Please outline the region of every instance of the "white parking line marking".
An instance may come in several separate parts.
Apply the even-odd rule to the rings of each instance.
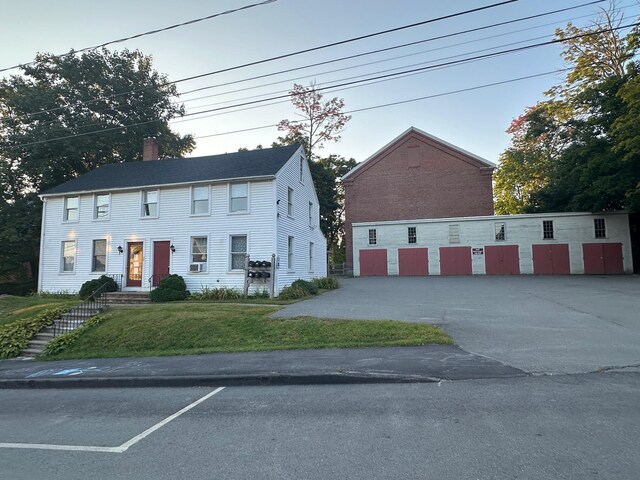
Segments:
[[[60,445],[52,444],[9,443],[0,443],[0,448],[27,449],[56,450],[61,451],[84,451],[114,453],[123,453],[129,448],[178,417],[210,398],[224,389],[226,387],[219,387],[175,413],[119,446],[115,447],[91,446]]]
[[[119,447],[123,452],[152,433],[186,412],[223,390],[226,387],[220,387],[189,405],[148,429],[124,443]]]

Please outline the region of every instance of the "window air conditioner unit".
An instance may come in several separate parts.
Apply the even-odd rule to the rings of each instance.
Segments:
[[[205,265],[201,263],[192,263],[194,264],[190,264],[190,271],[193,272],[203,272],[204,270]]]

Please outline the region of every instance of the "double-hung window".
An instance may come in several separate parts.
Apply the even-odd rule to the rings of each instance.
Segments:
[[[193,187],[192,191],[191,214],[196,215],[203,215],[209,213],[209,186],[200,186],[198,187]]]
[[[230,212],[248,212],[248,183],[236,183],[230,185]]]
[[[287,265],[288,270],[293,270],[294,266],[294,237],[289,235],[288,240]]]
[[[294,210],[293,207],[293,189],[289,187],[288,189],[287,200],[287,214],[289,217],[293,217]]]
[[[94,219],[109,219],[110,198],[110,194],[98,194],[95,196]]]
[[[106,268],[106,245],[107,243],[105,239],[100,239],[98,240],[93,240],[92,267],[92,272],[105,272]]]
[[[377,230],[375,229],[369,229],[368,232],[368,241],[369,245],[376,245],[377,243]]]
[[[417,242],[417,234],[416,227],[408,227],[408,243],[411,244],[416,244]]]
[[[240,270],[245,268],[245,260],[247,252],[247,235],[233,235],[230,239],[230,261],[232,270]]]
[[[544,220],[543,223],[543,239],[554,239],[554,229],[553,220]]]
[[[158,190],[144,190],[142,196],[142,217],[158,217]]]
[[[451,225],[449,225],[449,243],[460,243],[460,229],[459,225],[455,224]]]
[[[597,218],[595,219],[594,220],[594,230],[595,238],[597,239],[606,238],[606,228],[605,219],[603,218]]]
[[[74,222],[78,221],[79,215],[79,196],[74,196],[72,197],[66,197],[64,207],[64,221],[70,222]]]
[[[201,237],[191,237],[191,262],[190,271],[195,272],[207,272],[207,266],[208,240],[206,236]]]
[[[65,273],[70,273],[74,272],[75,265],[76,247],[75,241],[62,241],[61,258],[61,271]]]
[[[506,224],[503,222],[497,222],[499,223],[495,223],[495,240],[498,241],[504,241],[506,238]]]

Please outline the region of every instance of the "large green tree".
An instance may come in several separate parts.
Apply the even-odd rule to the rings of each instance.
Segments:
[[[0,81],[0,180],[2,187],[0,206],[0,224],[5,247],[0,254],[0,275],[17,275],[27,263],[33,275],[36,271],[41,209],[41,204],[34,195],[104,164],[142,160],[142,139],[151,136],[158,138],[161,157],[177,157],[193,149],[195,140],[190,136],[181,136],[170,129],[168,121],[184,114],[184,106],[173,102],[178,89],[152,68],[152,59],[138,51],[113,52],[105,50],[59,56],[39,54],[33,63],[24,67],[21,74],[13,75]]]
[[[623,16],[613,5],[611,10],[605,11],[587,28],[578,28],[571,24],[556,33],[556,37],[564,43],[563,56],[570,66],[564,82],[545,92],[547,99],[527,111],[513,122],[508,132],[512,134],[512,145],[502,154],[500,164],[495,173],[495,186],[496,212],[502,214],[535,211],[582,210],[598,211],[625,208],[638,210],[637,194],[639,189],[638,161],[640,148],[634,147],[640,110],[637,104],[637,63],[634,58],[638,50],[638,32],[637,27],[626,33],[616,30],[623,22]]]

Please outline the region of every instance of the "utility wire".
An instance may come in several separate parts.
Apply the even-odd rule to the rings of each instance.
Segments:
[[[524,21],[542,17],[600,3],[605,0],[596,0],[574,6],[541,13],[510,20],[464,30],[420,40],[396,45],[338,58],[306,65],[255,76],[240,80],[197,88],[180,93],[180,96],[204,90],[263,78],[328,64],[375,54],[425,43],[444,39],[475,32]],[[199,77],[220,73],[220,71],[214,71],[198,76]],[[171,83],[179,83],[186,79],[180,79]]]
[[[553,22],[536,26],[498,34],[458,43],[404,55],[393,57],[386,59],[364,63],[318,73],[320,75],[328,74],[374,64],[387,62],[396,59],[403,58],[445,49],[476,42],[495,38],[534,29],[557,24],[558,22]],[[203,87],[180,94],[182,95],[207,89],[235,84],[276,75],[290,71],[306,69],[319,64],[312,64],[282,71],[261,75],[220,84]],[[514,23],[544,16],[582,7],[593,3],[593,2],[588,3],[533,15],[498,23],[472,29],[471,31],[483,30],[488,28],[492,28],[509,23]],[[307,77],[298,77],[296,78],[249,87],[188,99],[181,102],[176,102],[183,104],[192,101],[235,93],[239,92],[298,80]],[[440,39],[444,37],[454,36],[471,32],[468,30],[457,32],[443,36],[425,39],[407,44],[398,45],[382,49],[384,51],[431,41]],[[289,90],[279,92],[257,95],[249,97],[211,104],[200,105],[199,108],[226,103],[235,102],[249,98],[256,98],[267,95],[272,95],[276,93],[283,93]],[[345,59],[378,53],[380,50],[372,51],[319,63],[322,64],[333,63]],[[45,125],[57,123],[59,119],[53,119],[40,124]],[[566,19],[559,22],[571,21],[579,18],[583,18],[592,15],[585,15],[585,16]],[[495,48],[499,48],[523,42],[523,41],[503,45]],[[114,106],[111,110],[118,110],[121,106]],[[546,37],[539,37],[527,40],[531,41]],[[468,53],[476,53],[491,49],[486,49]],[[275,102],[268,105],[278,104],[283,102]],[[236,111],[242,111],[248,109],[240,109]],[[106,108],[101,111],[109,110],[109,108]],[[624,8],[631,6],[632,5],[628,5]],[[406,67],[397,67],[400,68],[408,68]],[[207,115],[205,118],[211,117]],[[90,124],[85,127],[90,127]]]
[[[395,60],[424,54],[455,47],[483,41],[545,27],[589,17],[593,14],[579,16],[565,19],[503,33],[487,36],[476,39],[456,43],[421,51],[358,64],[349,66],[296,77],[278,81],[231,90],[221,92],[209,95],[185,99],[181,99],[178,103],[185,104],[194,101],[237,93],[260,88],[307,79],[311,76],[316,76],[329,74],[366,66],[389,62]],[[180,96],[196,91],[244,82],[255,79],[256,78],[249,78],[223,84],[213,85],[181,93]],[[530,41],[546,38],[546,35],[525,40]],[[525,42],[521,41],[502,45],[502,47]],[[630,4],[619,8],[628,8],[636,4]],[[212,104],[198,105],[198,107],[202,107],[211,106]],[[274,72],[268,76],[275,75],[281,72]],[[299,69],[309,68],[307,66],[299,67]]]
[[[451,91],[394,102],[370,106],[343,112],[345,114],[350,114],[362,112],[375,109],[383,108],[440,97],[461,93],[512,83],[529,79],[545,76],[570,70],[570,68],[565,68],[542,73],[519,77],[506,80]],[[256,127],[212,134],[196,136],[194,139],[200,139],[227,135],[268,128],[277,127],[279,124],[271,124]],[[298,123],[305,120],[295,120],[291,123]]]
[[[73,55],[87,51],[96,50],[113,44],[120,43],[145,36],[151,35],[174,29],[181,27],[190,25],[222,16],[227,15],[252,8],[265,5],[276,2],[278,0],[266,0],[259,3],[256,3],[214,14],[161,28],[130,36],[106,42],[98,45],[70,51],[70,52],[53,56],[53,58],[60,58]],[[0,73],[2,72],[35,64],[36,62],[32,61],[27,63],[19,64],[13,66],[0,69]]]
[[[180,80],[165,82],[155,85],[134,89],[116,94],[111,95],[105,98],[113,98],[127,94],[145,90],[152,88],[157,88],[227,72],[267,63],[324,49],[375,37],[424,25],[490,9],[519,1],[520,0],[504,0],[504,1],[463,11],[393,28],[322,45],[292,52],[221,69],[179,79]],[[41,114],[55,111],[66,108],[65,106],[30,113],[25,115],[28,117]],[[75,106],[85,105],[105,99],[94,99],[83,102],[78,102]],[[590,4],[602,2],[606,0],[595,0]]]
[[[542,17],[592,5],[605,0],[595,0],[589,2],[573,6],[514,19],[456,32],[429,38],[356,54],[316,63],[255,76],[239,80],[218,84],[202,87],[185,92],[180,95],[183,95],[212,88],[220,87],[269,77],[281,74],[305,69],[374,54],[452,37],[483,30]],[[62,109],[67,107],[57,107],[50,109],[25,115],[30,116],[38,114],[51,112]],[[75,107],[94,103],[101,99],[96,99],[83,102],[76,102]],[[137,89],[112,95],[106,98],[112,98],[137,91]],[[177,83],[188,80],[188,78],[162,84],[167,85],[173,83]],[[58,120],[50,120],[44,124],[54,123]],[[210,72],[203,75],[212,75],[219,72]]]
[[[357,84],[366,81],[395,77],[399,75],[427,70],[448,65],[452,65],[473,60],[485,59],[512,53],[524,51],[535,48],[564,42],[576,39],[624,29],[640,25],[640,22],[636,23],[590,32],[560,39],[556,39],[526,46],[496,52],[444,63],[432,66],[418,68],[406,71],[383,75],[364,80],[359,80],[336,85],[317,88],[316,91],[323,91],[330,88],[334,88]],[[154,119],[146,121],[87,132],[31,142],[26,143],[14,146],[13,148],[20,148],[28,146],[79,137],[93,134],[126,129],[135,126],[143,125],[162,121],[162,119]],[[283,98],[288,98],[290,95],[284,96],[277,96],[265,99],[212,109],[204,111],[183,115],[185,117],[250,105],[266,102]]]
[[[464,59],[446,62],[431,66],[426,66],[398,72],[380,75],[363,80],[356,80],[335,85],[316,88],[316,92],[323,91],[328,89],[358,84],[367,81],[375,80],[394,77],[405,74],[424,71],[438,67],[453,65],[471,60],[485,59],[532,49],[564,42],[576,39],[619,30],[640,25],[640,22],[632,24],[610,28],[564,38],[562,39],[555,39],[543,42],[481,55]],[[228,106],[219,107],[186,114],[182,117],[186,117],[223,110],[235,107],[240,107],[289,97],[292,95],[289,94],[285,95],[275,96],[264,99],[250,101]]]

